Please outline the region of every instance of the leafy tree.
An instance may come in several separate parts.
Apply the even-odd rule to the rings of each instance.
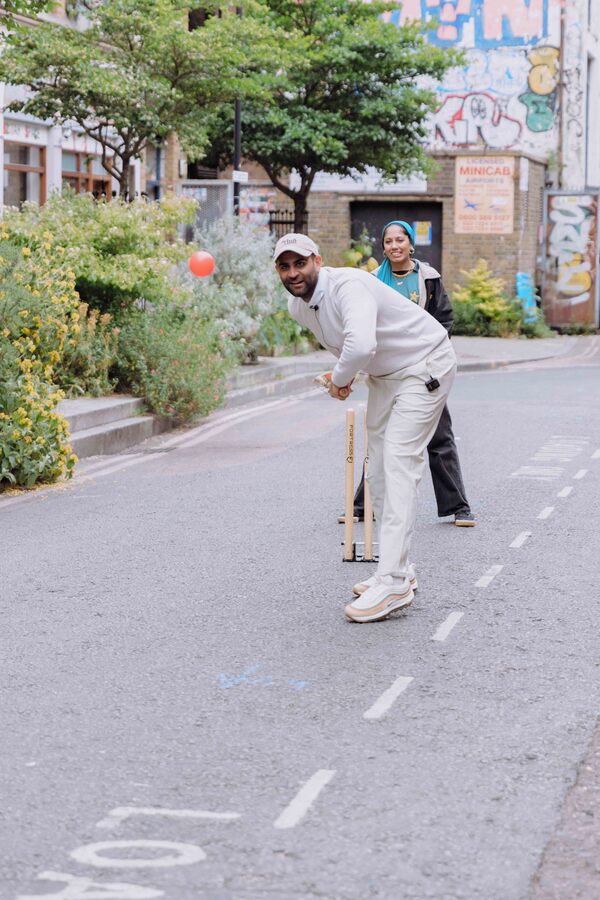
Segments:
[[[424,144],[428,131],[427,117],[434,107],[434,93],[423,86],[423,80],[440,79],[448,68],[460,62],[460,54],[427,44],[420,21],[399,27],[384,20],[381,15],[398,7],[397,3],[357,0],[264,0],[273,27],[286,33],[285,42],[294,64],[282,67],[275,87],[274,104],[246,103],[242,112],[243,155],[263,166],[273,184],[294,201],[296,230],[301,230],[311,186],[318,171],[351,175],[375,167],[388,179],[429,169]],[[229,161],[230,133],[221,124],[213,139],[213,160],[217,154],[221,162]],[[288,185],[287,174],[294,169],[297,179]]]
[[[52,0],[3,0],[0,12],[0,24],[8,28],[13,29],[19,25],[18,20],[14,17],[19,16],[36,17],[39,13],[50,10],[52,6]]]
[[[31,88],[29,99],[12,103],[11,108],[59,122],[75,121],[88,136],[98,141],[102,148],[102,165],[119,182],[121,195],[127,193],[130,164],[150,142],[158,142],[175,130],[190,160],[198,157],[207,147],[210,112],[217,104],[239,97],[264,104],[268,99],[269,72],[274,72],[274,47],[278,36],[256,16],[240,20],[232,11],[209,17],[204,27],[188,32],[186,8],[177,0],[107,0],[89,10],[90,27],[82,32],[47,22],[7,38],[7,49],[0,59],[0,79]]]

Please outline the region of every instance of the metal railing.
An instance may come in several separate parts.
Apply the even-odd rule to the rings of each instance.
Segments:
[[[269,212],[269,228],[272,235],[276,240],[289,232],[294,231],[295,218],[293,210],[278,210]],[[301,233],[307,233],[308,227],[308,216],[306,213],[302,222]]]

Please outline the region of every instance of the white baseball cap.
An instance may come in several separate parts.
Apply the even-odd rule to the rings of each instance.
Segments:
[[[319,255],[319,249],[316,243],[306,235],[298,233],[288,233],[278,240],[274,250],[273,259],[277,260],[280,255],[288,250],[294,252],[304,257],[308,257],[311,255]]]

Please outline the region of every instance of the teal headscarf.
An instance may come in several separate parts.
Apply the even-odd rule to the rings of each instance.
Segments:
[[[386,255],[377,273],[377,278],[390,287],[395,287],[395,283],[393,278],[391,265],[389,260]],[[387,229],[392,225],[399,225],[404,229],[410,241],[412,248],[415,244],[414,228],[405,221],[401,220],[392,220],[385,225],[382,231],[381,237],[382,243]]]

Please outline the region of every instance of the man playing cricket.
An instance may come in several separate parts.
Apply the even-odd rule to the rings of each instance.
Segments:
[[[413,602],[415,577],[409,562],[410,545],[416,517],[417,489],[423,471],[425,450],[435,430],[456,373],[456,358],[445,329],[428,313],[367,272],[357,269],[324,267],[316,244],[306,235],[290,233],[278,240],[274,252],[275,266],[289,295],[288,311],[297,322],[311,330],[319,342],[339,359],[332,373],[329,394],[334,398],[345,401],[358,371],[366,372],[369,391],[367,418],[369,449],[368,477],[379,534],[379,561],[376,574],[352,588],[357,597],[344,611],[348,619],[358,622],[376,621]]]

